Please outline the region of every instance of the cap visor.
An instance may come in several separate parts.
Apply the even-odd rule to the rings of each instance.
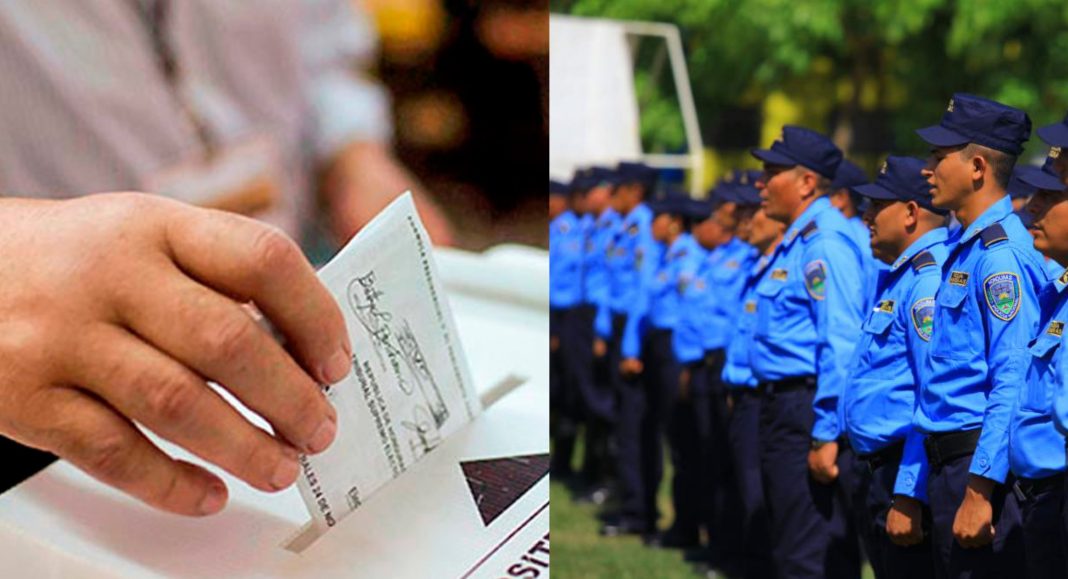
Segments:
[[[857,193],[862,196],[870,199],[885,200],[900,200],[900,197],[884,187],[880,185],[872,183],[870,184],[861,185],[851,188]]]
[[[916,130],[916,132],[923,140],[932,145],[939,147],[948,147],[960,145],[970,142],[968,138],[963,136],[940,125],[936,125]]]
[[[792,167],[799,164],[797,161],[787,156],[769,149],[754,149],[750,151],[754,157],[768,164],[788,167]]]
[[[1037,133],[1041,139],[1051,146],[1064,147],[1068,147],[1068,127],[1062,121],[1054,124],[1044,126],[1037,129]]]
[[[1041,190],[1062,191],[1067,188],[1060,178],[1045,171],[1028,171],[1017,176],[1021,182]]]

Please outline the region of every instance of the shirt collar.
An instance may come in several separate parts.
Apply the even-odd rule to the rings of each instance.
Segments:
[[[791,225],[788,229],[783,240],[783,245],[789,246],[797,237],[800,233],[802,229],[815,219],[818,215],[829,208],[833,209],[829,201],[825,196],[821,196],[813,201]]]
[[[632,209],[624,218],[624,226],[628,226],[647,216],[651,216],[652,212],[650,208],[643,203],[640,203]]]
[[[969,225],[964,231],[960,238],[959,243],[963,244],[969,242],[984,229],[993,224],[1001,221],[1013,213],[1013,210],[1010,197],[1006,195],[984,211],[975,222]]]
[[[682,233],[671,244],[668,249],[668,257],[673,258],[677,257],[679,253],[688,250],[692,239],[691,235],[687,233]]]
[[[610,208],[606,208],[597,219],[597,225],[603,226],[611,223],[618,219],[618,213],[614,209]]]
[[[896,271],[915,256],[928,248],[940,243],[944,243],[948,237],[948,230],[944,227],[938,227],[926,233],[912,243],[891,266],[891,271]]]

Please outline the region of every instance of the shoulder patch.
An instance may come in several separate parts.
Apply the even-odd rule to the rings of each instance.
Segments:
[[[911,306],[911,318],[913,327],[919,337],[925,341],[930,341],[932,335],[935,306],[935,301],[933,297],[926,297],[918,300]]]
[[[1016,273],[1008,272],[1002,272],[991,275],[984,280],[983,289],[985,300],[992,312],[997,318],[1007,322],[1012,320],[1019,310],[1021,303],[1020,281]]]
[[[818,231],[818,226],[814,220],[808,223],[800,232],[800,234],[804,240],[807,240]]]
[[[558,226],[559,231],[563,234],[567,234],[570,230],[570,225],[566,222],[561,222]]]
[[[1062,337],[1064,328],[1064,322],[1055,320],[1051,321],[1046,333],[1057,337]]]
[[[952,285],[965,286],[967,285],[969,278],[969,274],[965,272],[956,271],[952,271],[948,282]]]
[[[987,227],[980,232],[980,239],[982,240],[984,247],[989,247],[997,243],[1008,240],[1007,234],[1003,227],[1000,224],[996,223]]]
[[[827,271],[826,264],[821,260],[815,260],[808,263],[804,268],[805,287],[811,297],[817,300],[824,300],[826,293],[826,287]]]
[[[937,262],[932,254],[928,251],[922,251],[912,258],[911,263],[913,270],[917,272],[925,268],[933,265],[937,265]]]

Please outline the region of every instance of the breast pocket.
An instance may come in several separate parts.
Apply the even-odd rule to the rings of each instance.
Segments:
[[[1052,390],[1051,386],[1054,379],[1052,359],[1061,340],[1059,336],[1044,334],[1029,348],[1032,359],[1032,367],[1027,373],[1026,391],[1023,403],[1023,409],[1038,412],[1047,412],[1050,408]]]
[[[951,359],[972,359],[985,341],[982,327],[968,303],[968,288],[954,285],[943,285],[939,289],[936,299],[937,308],[935,312],[932,347],[930,351],[931,355]]]
[[[756,323],[754,329],[757,336],[768,336],[773,323],[783,323],[779,313],[782,309],[781,303],[785,296],[785,281],[773,280],[767,280],[756,288],[757,299]]]

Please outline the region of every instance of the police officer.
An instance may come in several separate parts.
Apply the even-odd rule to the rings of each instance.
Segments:
[[[1029,349],[1031,355],[1025,384],[1021,389],[1009,431],[1009,464],[1016,481],[1013,490],[1020,503],[1027,570],[1030,579],[1068,576],[1068,566],[1064,552],[1065,536],[1061,516],[1065,467],[1064,440],[1054,424],[1051,402],[1053,393],[1064,380],[1063,329],[1068,317],[1068,292],[1064,292],[1068,276],[1057,275],[1039,293],[1041,316],[1038,331]],[[1025,173],[1020,178],[1037,190],[1025,208],[1032,218],[1029,227],[1033,235],[1035,248],[1055,261],[1068,262],[1068,201],[1063,180],[1053,169],[1053,159],[1049,158],[1039,173]]]
[[[760,185],[767,215],[788,225],[784,240],[777,248],[767,273],[757,286],[757,316],[750,365],[765,395],[761,424],[761,460],[767,500],[772,518],[773,551],[780,573],[786,577],[859,577],[859,555],[856,538],[845,535],[845,507],[834,483],[851,454],[837,442],[843,433],[837,405],[847,376],[846,371],[859,331],[864,290],[862,249],[856,246],[847,220],[831,206],[826,196],[843,154],[826,136],[805,128],[788,125],[770,149],[752,151],[764,164],[764,175]]]
[[[870,307],[880,272],[885,269],[885,264],[873,258],[870,246],[870,233],[867,225],[862,219],[859,208],[863,199],[854,189],[858,186],[868,184],[868,177],[861,168],[847,159],[843,159],[831,184],[830,201],[847,219],[851,227],[854,242],[861,249],[864,256],[865,278],[867,285],[865,289],[866,305]]]
[[[550,267],[550,340],[551,402],[553,406],[553,417],[554,444],[552,460],[552,473],[556,476],[567,480],[572,474],[571,462],[578,421],[576,382],[577,372],[575,354],[580,336],[576,331],[577,310],[583,303],[583,269],[584,232],[574,201],[582,196],[586,186],[585,175],[578,173],[570,186],[550,180],[550,235],[549,239]]]
[[[936,300],[927,370],[920,391],[914,425],[926,434],[925,445],[929,466],[928,490],[936,561],[943,575],[951,577],[1011,576],[1023,565],[1019,505],[1009,488],[1008,431],[1012,411],[1025,376],[1028,343],[1036,333],[1039,316],[1037,294],[1047,278],[1041,256],[1033,249],[1031,237],[1015,214],[1005,192],[1016,158],[1030,134],[1031,121],[1023,111],[971,94],[955,93],[939,124],[916,131],[933,148],[924,175],[931,186],[934,206],[952,210],[961,226],[952,233],[947,243],[950,248]]]
[[[941,266],[947,254],[945,219],[947,211],[933,207],[926,179],[920,174],[926,162],[917,158],[889,156],[874,183],[855,187],[856,192],[870,200],[864,218],[870,227],[872,254],[890,268],[881,277],[851,366],[849,381],[841,400],[846,433],[857,456],[856,469],[857,488],[852,503],[869,560],[877,578],[919,578],[935,576],[930,544],[924,535],[923,526],[927,468],[922,435],[912,428],[915,401],[931,335],[934,297],[941,279]],[[896,516],[890,526],[887,520],[891,511]]]
[[[625,332],[631,310],[637,304],[645,302],[660,260],[661,248],[652,235],[653,212],[643,201],[654,188],[657,180],[657,172],[641,163],[620,163],[617,169],[618,184],[613,193],[613,205],[622,217],[618,228],[609,242],[607,260],[609,270],[610,290],[607,305],[597,316],[611,315],[611,340],[606,349],[606,355],[609,383],[618,397],[617,419],[614,431],[618,446],[617,466],[621,497],[620,513],[608,517],[601,530],[603,535],[635,534],[648,535],[654,531],[655,504],[650,504],[643,475],[643,454],[641,433],[645,417],[645,394],[640,377],[640,367],[633,365],[641,351],[640,334],[633,331]],[[623,364],[624,356],[631,361]]]
[[[739,529],[742,559],[741,575],[748,579],[769,579],[776,576],[774,563],[771,557],[771,538],[760,463],[760,439],[759,432],[762,402],[762,397],[749,363],[749,352],[752,346],[752,335],[756,321],[757,303],[756,286],[767,272],[771,257],[782,238],[785,227],[783,223],[769,218],[763,209],[758,209],[744,229],[745,241],[753,247],[758,256],[748,261],[745,272],[746,280],[741,289],[741,310],[732,326],[720,380],[728,393],[731,410],[727,426],[727,437],[739,501]],[[748,193],[739,197],[743,203],[759,203],[759,191],[755,199]]]

